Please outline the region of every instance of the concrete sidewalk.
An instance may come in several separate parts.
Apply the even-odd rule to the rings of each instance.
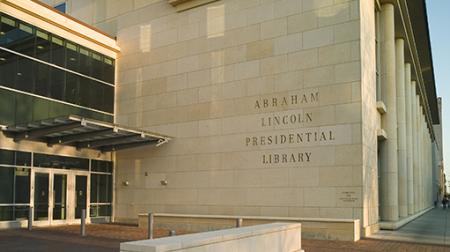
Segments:
[[[391,240],[411,242],[446,245],[450,245],[450,209],[434,208],[423,215],[407,224],[401,228],[394,231],[382,230],[373,235],[369,237],[373,239]]]

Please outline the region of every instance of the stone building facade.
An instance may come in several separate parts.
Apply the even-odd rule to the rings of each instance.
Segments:
[[[113,218],[120,222],[135,222],[139,213],[152,212],[182,214],[267,216],[324,219],[360,219],[361,234],[368,235],[380,228],[395,229],[430,208],[438,197],[436,180],[442,168],[442,143],[435,131],[440,123],[435,87],[425,6],[425,1],[325,0],[225,0],[214,1],[138,0],[78,1],[68,0],[67,13],[115,36],[119,47],[116,72],[115,122],[172,136],[174,141],[158,148],[144,147],[120,151],[115,154],[115,192],[113,202]],[[53,5],[61,1],[45,1]]]

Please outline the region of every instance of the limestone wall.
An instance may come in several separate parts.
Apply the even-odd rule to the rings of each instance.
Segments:
[[[292,0],[273,1],[245,0],[222,0],[178,13],[166,0],[148,1],[69,1],[69,9],[74,15],[116,35],[122,53],[117,61],[118,75],[116,97],[116,121],[121,124],[139,127],[173,136],[175,140],[158,148],[148,147],[117,152],[115,218],[120,221],[135,221],[138,215],[149,211],[172,213],[363,219],[364,226],[376,221],[375,215],[367,214],[368,209],[375,209],[375,196],[370,196],[371,190],[377,191],[374,183],[363,185],[366,181],[373,182],[373,149],[363,151],[362,117],[370,118],[372,112],[363,113],[371,103],[361,106],[361,95],[370,96],[371,89],[361,89],[361,75],[360,18],[360,1]],[[368,147],[374,139],[364,138]]]

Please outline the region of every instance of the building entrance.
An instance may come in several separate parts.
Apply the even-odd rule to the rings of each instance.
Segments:
[[[34,217],[34,221],[33,225],[38,226],[79,223],[82,215],[82,210],[85,209],[88,216],[89,211],[88,206],[88,196],[89,186],[88,179],[89,173],[80,171],[69,171],[53,169],[40,169],[32,171],[32,185],[30,195],[33,197],[34,209],[33,213]]]

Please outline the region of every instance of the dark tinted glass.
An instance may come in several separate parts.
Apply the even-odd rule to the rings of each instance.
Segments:
[[[111,203],[112,201],[112,177],[111,175],[99,174],[91,174],[91,203]]]
[[[33,109],[32,107],[33,113],[33,121],[43,120],[46,119],[50,118],[49,115],[49,106],[51,102],[47,100],[39,98],[34,98],[33,105]]]
[[[33,92],[34,90],[34,68],[37,63],[34,61],[24,57],[19,57],[18,60],[18,65],[16,84],[16,89],[17,89],[28,92]]]
[[[114,84],[115,70],[114,72],[115,67],[114,64],[114,60],[110,58],[105,56],[104,58],[103,71],[103,80],[109,83]]]
[[[14,175],[14,168],[10,167],[0,167],[0,203],[13,203]]]
[[[58,168],[65,169],[85,170],[89,170],[89,160],[87,159],[71,157],[52,155],[36,153],[34,155],[34,167]]]
[[[66,72],[66,79],[65,96],[65,100],[68,102],[76,104],[80,104],[79,93],[79,84],[80,76],[77,75],[69,72]]]
[[[99,205],[95,206],[91,205],[90,210],[90,216],[93,217],[106,217],[111,216],[111,205]]]
[[[112,113],[114,112],[114,87],[104,85],[104,92],[103,107],[100,109],[107,112]]]
[[[34,49],[35,37],[33,29],[35,29],[31,26],[23,23],[18,23],[18,28],[13,31],[17,34],[15,34],[15,41],[11,43],[8,47],[13,50],[20,53],[30,56],[34,56]]]
[[[95,78],[99,79],[103,79],[103,57],[100,55],[96,53],[92,53],[92,60],[91,58],[92,64],[92,76]]]
[[[65,65],[65,52],[64,43],[63,39],[56,36],[52,35],[51,40],[51,63],[55,64],[59,66],[64,67]]]
[[[67,68],[112,84],[114,83],[114,75],[115,63],[114,59],[108,57],[92,51],[67,40],[39,29],[29,24],[25,23],[5,14],[1,14],[0,21],[0,45],[30,56]]]
[[[6,221],[15,220],[26,219],[28,215],[28,206],[0,206],[0,221]]]
[[[90,199],[91,203],[97,203],[98,201],[98,185],[99,181],[98,174],[91,174],[91,182],[90,195]]]
[[[21,166],[31,166],[31,153],[27,152],[16,151],[0,149],[0,164],[14,165]]]
[[[31,96],[21,94],[17,93],[19,94],[16,94],[16,101],[15,110],[16,108],[15,118],[16,124],[31,122],[32,120],[32,116],[33,112],[31,108],[32,108],[33,104],[33,97]]]
[[[50,71],[51,75],[50,97],[59,100],[63,100],[64,96],[65,76],[66,72],[57,68],[50,67]]]
[[[0,89],[0,124],[6,125],[10,125],[15,124],[15,96],[13,92],[8,90]]]
[[[35,54],[36,58],[37,58],[46,62],[50,62],[51,50],[50,35],[46,32],[41,30],[37,30],[36,33],[36,45]]]
[[[6,47],[10,47],[10,46],[13,42],[17,40],[18,36],[17,35],[17,30],[16,26],[17,24],[15,20],[9,17],[4,16],[0,16],[0,46]]]
[[[69,42],[66,42],[65,48],[66,56],[66,68],[67,68],[74,71],[79,72],[79,56],[78,49],[77,45],[74,44]]]
[[[79,67],[80,73],[82,73],[86,75],[91,76],[92,62],[92,56],[91,58],[92,53],[87,49],[83,47],[80,47],[79,51],[80,53],[79,58],[80,62],[79,63]]]
[[[30,192],[30,170],[25,168],[16,168],[15,171],[15,203],[29,203],[30,199],[29,190]]]
[[[31,153],[29,152],[15,151],[15,165],[20,166],[31,166]]]
[[[14,165],[14,164],[15,156],[14,158],[15,152],[10,150],[6,150],[0,149],[0,164]]]
[[[49,97],[50,97],[50,68],[48,65],[36,63],[35,68],[35,89],[34,93],[42,96]]]
[[[0,51],[0,85],[2,85],[8,87],[14,88],[15,86],[17,74],[17,59],[18,57],[14,54],[1,50]]]
[[[91,160],[91,171],[98,172],[103,172],[112,173],[112,163],[111,161],[95,160]]]

